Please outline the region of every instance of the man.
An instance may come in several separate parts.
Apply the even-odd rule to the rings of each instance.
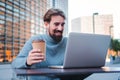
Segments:
[[[44,16],[44,22],[47,32],[47,34],[39,35],[34,36],[32,37],[27,41],[22,49],[16,58],[12,63],[13,68],[40,68],[47,67],[51,65],[61,65],[63,64],[63,60],[66,46],[67,38],[65,37],[63,37],[64,26],[65,22],[65,16],[63,12],[61,10],[57,9],[49,9]],[[32,47],[32,41],[35,40],[40,40],[38,39],[42,40],[41,39],[45,41],[46,43],[46,59],[44,62],[45,55],[42,54],[40,50],[34,49]],[[34,80],[38,80],[36,78],[36,76]],[[43,80],[43,76],[42,79],[40,80]],[[46,76],[45,79],[46,80]]]
[[[66,47],[67,39],[66,37],[63,37],[64,26],[65,22],[65,16],[63,12],[61,10],[57,9],[49,9],[44,16],[44,22],[47,32],[46,34],[41,35],[37,35],[32,37],[27,41],[22,49],[16,58],[12,63],[13,68],[42,68],[47,67],[51,65],[63,65],[64,54],[65,52]],[[32,41],[35,40],[40,40],[38,39],[42,40],[41,39],[45,41],[46,43],[46,60],[44,60],[45,56],[45,55],[42,54],[41,50],[35,49],[32,48]],[[43,76],[35,77],[37,76],[32,76],[31,79],[38,80],[48,80],[52,79],[53,80],[52,78]],[[67,79],[69,78],[64,78]]]

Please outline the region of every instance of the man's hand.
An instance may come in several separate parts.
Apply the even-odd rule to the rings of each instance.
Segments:
[[[27,65],[30,65],[41,62],[45,59],[45,55],[40,51],[42,50],[34,49],[30,51],[28,56],[27,59],[27,63],[26,61]]]

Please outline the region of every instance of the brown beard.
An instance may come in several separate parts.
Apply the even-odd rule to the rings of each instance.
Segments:
[[[57,43],[61,41],[63,36],[61,35],[62,36],[57,36],[54,34],[52,35],[49,33],[53,40],[57,42]],[[63,32],[64,31],[54,30],[54,33],[59,32],[62,34]]]
[[[54,36],[51,36],[54,41],[59,42],[62,40],[62,36],[58,36],[52,35]]]

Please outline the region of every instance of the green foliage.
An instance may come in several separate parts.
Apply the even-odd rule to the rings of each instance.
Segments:
[[[120,41],[117,39],[111,39],[110,49],[111,49],[117,52],[118,51],[120,50]]]

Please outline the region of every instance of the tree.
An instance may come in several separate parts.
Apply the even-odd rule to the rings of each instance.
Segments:
[[[118,56],[118,51],[120,51],[120,43],[118,39],[111,39],[110,49],[115,51],[116,52],[116,56]]]

